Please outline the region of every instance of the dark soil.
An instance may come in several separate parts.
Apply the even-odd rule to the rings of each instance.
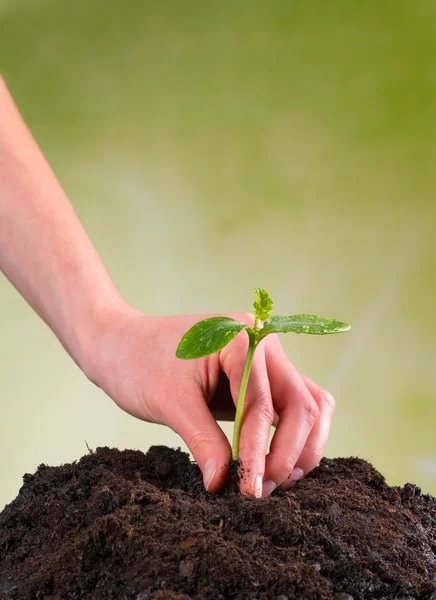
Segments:
[[[260,501],[231,491],[212,496],[204,492],[198,467],[190,462],[186,453],[155,446],[146,455],[138,451],[120,451],[103,448],[73,464],[55,468],[41,465],[35,475],[26,475],[19,495],[0,515],[0,600],[92,600],[167,600],[270,599],[283,600],[436,599],[436,499],[422,495],[417,487],[408,484],[403,488],[387,487],[383,478],[370,464],[358,459],[323,460],[321,466],[287,492],[278,490],[269,498]]]

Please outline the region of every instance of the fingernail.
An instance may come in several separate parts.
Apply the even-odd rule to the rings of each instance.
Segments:
[[[304,472],[301,468],[295,467],[291,473],[287,478],[283,484],[283,489],[288,490],[299,480],[304,476]]]
[[[263,485],[262,480],[262,475],[261,477],[260,475],[256,477],[255,482],[255,497],[257,498],[261,498],[262,496],[262,489]]]
[[[204,466],[203,473],[203,478],[204,484],[206,491],[209,491],[209,487],[214,477],[216,472],[217,464],[215,459],[212,458],[207,460]]]
[[[292,472],[288,478],[288,480],[293,481],[297,481],[304,477],[304,472],[301,468],[295,467]]]
[[[262,497],[266,497],[270,495],[274,490],[276,488],[276,484],[272,481],[271,482],[270,480],[263,483],[262,493]]]

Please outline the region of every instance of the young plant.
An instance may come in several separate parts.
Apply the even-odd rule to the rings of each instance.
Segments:
[[[239,392],[234,425],[232,452],[233,460],[239,460],[239,446],[245,397],[252,363],[255,351],[260,342],[268,335],[274,333],[286,333],[290,332],[321,335],[339,333],[347,331],[351,328],[348,324],[339,321],[313,315],[304,314],[291,316],[270,316],[274,308],[274,302],[266,290],[256,288],[254,292],[256,299],[254,303],[254,328],[228,317],[213,317],[200,321],[185,333],[178,346],[176,356],[181,359],[198,359],[218,352],[237,336],[243,329],[248,333],[249,344]],[[259,327],[259,322],[263,322],[263,327]]]

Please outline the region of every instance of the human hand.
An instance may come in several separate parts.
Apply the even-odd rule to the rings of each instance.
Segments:
[[[121,302],[100,318],[82,366],[88,377],[108,394],[123,410],[143,420],[167,425],[183,438],[202,471],[205,487],[210,492],[218,491],[226,482],[231,455],[231,449],[228,440],[214,418],[233,419],[249,338],[243,332],[217,354],[193,361],[182,361],[176,358],[175,351],[182,335],[205,316],[147,317]],[[261,342],[255,355],[246,396],[240,446],[240,456],[245,475],[241,482],[241,492],[259,497],[268,495],[280,484],[287,488],[318,464],[324,451],[335,406],[332,396],[295,369],[286,356],[277,336],[271,335]],[[228,315],[253,326],[253,317],[246,313]],[[268,452],[268,440],[272,424],[277,426]]]

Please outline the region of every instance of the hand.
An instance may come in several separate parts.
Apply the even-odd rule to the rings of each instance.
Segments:
[[[100,318],[83,367],[88,377],[101,388],[124,410],[142,420],[167,425],[182,437],[201,469],[206,490],[216,492],[226,483],[231,455],[231,449],[228,440],[214,418],[233,419],[248,343],[248,336],[243,332],[218,353],[199,360],[185,361],[176,358],[175,351],[183,333],[206,316],[147,317],[121,302]],[[244,467],[245,476],[241,483],[241,492],[259,497],[268,495],[280,484],[287,488],[318,465],[324,451],[335,406],[332,396],[295,369],[286,356],[277,336],[270,335],[260,344],[255,355],[246,396],[240,446],[240,457]],[[253,326],[252,315],[239,313],[229,316]],[[277,426],[268,452],[268,440],[272,424]]]

